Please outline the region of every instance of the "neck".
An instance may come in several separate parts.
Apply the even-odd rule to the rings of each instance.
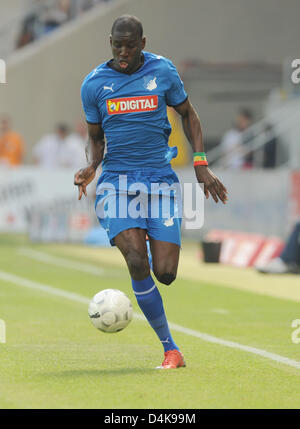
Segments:
[[[135,72],[143,65],[144,61],[144,55],[141,53],[139,60],[139,61],[134,68],[130,73],[134,73]]]

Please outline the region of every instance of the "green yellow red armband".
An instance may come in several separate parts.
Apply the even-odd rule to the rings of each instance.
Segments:
[[[208,163],[206,158],[206,154],[203,152],[196,152],[193,154],[193,158],[194,166],[202,165],[206,165],[207,167]]]

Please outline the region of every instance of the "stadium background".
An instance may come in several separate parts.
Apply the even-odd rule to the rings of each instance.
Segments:
[[[26,295],[7,274],[89,296],[110,285],[122,289],[130,295],[124,264],[114,250],[107,248],[103,235],[98,239],[101,246],[94,248],[84,243],[88,234],[97,224],[93,209],[93,191],[92,186],[87,200],[78,204],[76,188],[72,185],[74,171],[66,168],[48,171],[33,164],[33,149],[38,140],[60,122],[72,124],[81,116],[80,87],[84,76],[96,66],[110,57],[109,36],[112,21],[123,13],[134,14],[141,19],[147,39],[146,49],[170,58],[178,68],[190,98],[200,116],[208,159],[213,169],[229,189],[229,202],[226,208],[211,201],[205,202],[205,222],[200,231],[183,231],[184,241],[177,289],[170,291],[170,315],[176,324],[176,303],[182,299],[188,309],[198,298],[200,317],[196,306],[191,315],[180,318],[182,325],[299,360],[299,346],[290,341],[292,321],[299,318],[299,280],[296,275],[262,278],[251,266],[265,243],[272,247],[268,256],[275,255],[300,215],[300,155],[299,146],[300,108],[299,87],[291,81],[291,61],[299,56],[298,30],[299,2],[292,0],[283,3],[278,0],[253,1],[241,0],[119,0],[103,1],[46,35],[20,49],[15,49],[16,40],[25,17],[44,1],[2,0],[1,5],[0,32],[0,58],[6,61],[6,83],[0,84],[0,113],[10,115],[14,127],[26,141],[24,164],[12,169],[0,163],[0,253],[0,315],[11,329],[5,345],[0,344],[8,362],[20,340],[13,330],[18,329],[20,321],[11,309],[21,306],[23,297],[28,305],[25,327],[26,333],[31,332],[31,323],[44,328],[43,316],[39,314],[37,295],[35,309],[27,300]],[[299,389],[291,378],[299,376],[299,370],[291,369],[280,392],[280,386],[285,375],[280,362],[269,375],[268,363],[258,361],[259,370],[253,377],[258,380],[260,371],[264,374],[265,384],[253,389],[253,400],[239,399],[240,391],[220,405],[221,390],[219,385],[209,393],[210,402],[201,396],[196,404],[188,394],[185,406],[206,407],[298,407]],[[220,144],[221,138],[231,126],[237,110],[245,106],[254,112],[253,137],[246,147],[253,155],[253,169],[226,169]],[[48,391],[40,401],[32,391],[44,388],[42,377],[33,390],[16,375],[6,380],[10,399],[1,391],[2,407],[45,407]],[[182,182],[195,182],[191,161],[191,152],[183,136],[178,118],[169,112],[174,129],[171,144],[177,144],[182,155],[173,164]],[[224,230],[229,236],[221,264],[203,264],[199,242],[208,237],[223,238]],[[105,339],[101,363],[107,370],[107,386],[111,382],[109,372],[116,362],[106,363],[109,352],[129,344],[128,357],[138,343],[132,338]],[[264,170],[262,162],[264,148],[267,142],[264,131],[265,124],[271,124],[278,142],[274,168]],[[88,284],[70,270],[71,262],[109,267],[107,274],[89,280]],[[89,349],[98,338],[93,336],[92,328],[83,321],[78,331],[90,340]],[[134,407],[134,402],[91,402],[97,407]],[[271,380],[279,388],[271,401],[267,385]],[[246,361],[232,361],[253,371],[252,357],[247,357]],[[35,330],[30,348],[31,354],[41,339]],[[182,406],[171,398],[164,398],[168,408]],[[73,317],[63,316],[63,306],[60,302],[60,320],[67,324]],[[62,402],[67,408],[73,402],[64,392]],[[79,396],[74,407],[89,406]],[[18,383],[22,383],[24,395],[16,393]],[[206,312],[205,302],[211,302],[212,314]],[[144,406],[160,406],[148,398]],[[63,342],[69,331],[64,329],[59,340]],[[55,319],[55,311],[49,307],[49,319]],[[242,380],[247,389],[241,391],[246,395],[250,381]],[[52,332],[45,328],[53,344],[55,340]],[[220,356],[216,370],[221,370],[223,364]],[[230,372],[228,367],[223,379],[227,382]],[[26,400],[27,388],[33,399]],[[37,318],[31,320],[29,307]],[[115,270],[119,276],[118,281],[112,277]],[[200,355],[207,365],[202,347]],[[60,367],[48,371],[53,375]],[[259,326],[257,337],[252,331]],[[244,303],[248,301],[252,303],[248,309]],[[287,397],[289,387],[294,394]],[[55,262],[60,267],[55,273]],[[137,405],[143,408],[142,399]],[[79,335],[74,341],[80,343]]]

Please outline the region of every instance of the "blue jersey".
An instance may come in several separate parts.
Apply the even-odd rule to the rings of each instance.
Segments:
[[[167,105],[172,106],[179,105],[188,98],[182,82],[175,67],[170,60],[158,55],[143,51],[144,57],[144,63],[137,71],[132,74],[121,73],[110,68],[107,61],[100,65],[87,76],[82,84],[81,93],[83,108],[85,112],[87,122],[101,125],[104,131],[107,145],[107,152],[102,163],[103,170],[118,171],[127,171],[146,167],[161,168],[169,165],[170,161],[177,153],[177,148],[169,148],[168,143],[171,127],[167,117]]]

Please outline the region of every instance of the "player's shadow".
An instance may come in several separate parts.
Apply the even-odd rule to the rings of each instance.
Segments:
[[[115,369],[84,369],[68,370],[64,370],[57,372],[45,373],[44,376],[59,377],[70,377],[93,376],[99,376],[103,375],[116,376],[120,376],[124,375],[125,376],[131,374],[144,374],[152,372],[157,372],[156,368],[117,368]]]

